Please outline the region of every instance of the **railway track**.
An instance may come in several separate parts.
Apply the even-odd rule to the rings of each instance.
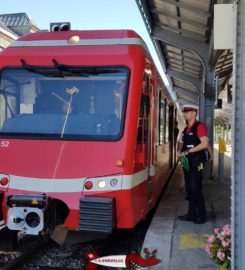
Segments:
[[[87,260],[84,255],[84,252],[94,252],[99,256],[133,254],[139,254],[141,249],[146,231],[148,226],[147,222],[141,222],[134,229],[128,230],[118,230],[114,232],[106,238],[84,243],[66,244],[60,246],[51,240],[40,240],[31,247],[20,254],[13,253],[16,258],[9,260],[9,262],[0,264],[0,270],[53,270],[83,270]],[[109,269],[109,268],[101,266],[97,269],[104,270]],[[8,256],[12,254],[8,252]],[[110,270],[114,270],[111,267]]]
[[[22,252],[18,251],[12,252],[8,252],[7,251],[6,256],[8,255],[10,258],[12,257],[16,257],[14,258],[9,260],[7,263],[2,262],[1,264],[0,262],[0,269],[3,270],[16,270],[21,269],[24,264],[39,252],[43,249],[45,249],[50,241],[49,239],[39,239],[36,243],[32,244],[30,248]]]

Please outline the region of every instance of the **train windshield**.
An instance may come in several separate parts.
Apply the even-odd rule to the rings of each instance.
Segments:
[[[123,131],[129,75],[129,70],[125,67],[70,67],[62,65],[51,67],[45,67],[25,66],[22,68],[7,68],[2,70],[0,80],[0,136],[5,137],[24,138],[53,139],[113,141],[120,139]]]

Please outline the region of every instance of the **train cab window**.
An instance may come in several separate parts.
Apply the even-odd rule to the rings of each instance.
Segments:
[[[0,98],[0,136],[4,136],[45,139],[55,139],[113,141],[119,140],[122,135],[124,123],[129,75],[129,70],[125,67],[69,67],[63,71],[58,70],[54,67],[35,67],[31,70],[23,68],[7,68],[1,71]]]
[[[2,90],[0,88],[0,126],[2,126],[5,120],[11,118],[16,112],[16,99],[18,98],[11,94],[11,92],[15,91],[15,87],[16,86],[12,85],[8,88],[9,92],[8,93],[2,94]]]

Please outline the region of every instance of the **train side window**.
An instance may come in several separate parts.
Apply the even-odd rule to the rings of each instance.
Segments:
[[[158,117],[158,137],[159,145],[162,145],[164,141],[165,135],[165,98],[164,100],[163,95],[160,89],[159,94],[159,100]]]
[[[141,98],[140,109],[139,121],[137,137],[137,144],[144,143],[147,141],[148,127],[148,119],[150,111],[150,100],[149,96],[142,94]]]
[[[165,100],[165,120],[164,135],[164,143],[166,143],[166,145],[169,141],[169,103],[168,105],[166,98]]]

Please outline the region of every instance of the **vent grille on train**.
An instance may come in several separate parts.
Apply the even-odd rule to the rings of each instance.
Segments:
[[[115,202],[114,198],[100,197],[84,197],[80,199],[80,230],[83,231],[100,232],[111,233],[115,225]]]

